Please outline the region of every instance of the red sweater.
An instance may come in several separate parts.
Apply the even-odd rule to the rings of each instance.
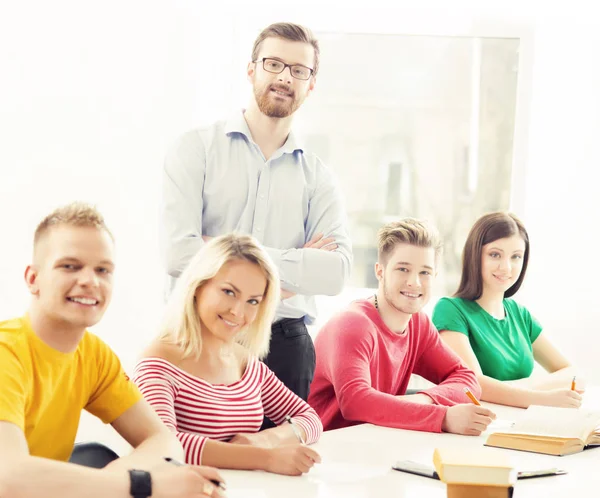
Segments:
[[[327,322],[315,338],[316,369],[308,401],[320,417],[325,430],[335,429],[364,422],[389,427],[435,432],[440,432],[448,406],[470,402],[462,390],[467,387],[479,398],[481,390],[474,373],[464,365],[459,357],[442,343],[438,333],[427,315],[421,312],[411,317],[405,334],[399,335],[391,331],[384,323],[375,307],[369,301],[360,300],[351,304],[349,308],[339,313]],[[411,402],[396,396],[405,394],[410,377],[413,372],[438,385],[423,392],[434,400],[434,405],[423,405]]]

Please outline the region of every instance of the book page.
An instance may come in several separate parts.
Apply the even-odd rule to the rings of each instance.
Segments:
[[[515,423],[512,429],[502,432],[514,434],[521,434],[545,436],[564,438],[573,438],[585,441],[588,437],[596,428],[600,426],[600,411],[596,411],[580,409],[552,407],[532,405],[526,411],[523,418]]]

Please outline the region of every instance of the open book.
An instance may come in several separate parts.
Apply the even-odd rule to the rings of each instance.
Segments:
[[[489,446],[527,451],[561,456],[579,452],[587,447],[600,445],[600,411],[581,409],[540,406],[531,406],[526,410],[524,418],[517,422],[510,430],[492,433],[488,438],[485,444]]]

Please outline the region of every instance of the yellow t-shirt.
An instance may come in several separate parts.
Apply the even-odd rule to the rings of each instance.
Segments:
[[[28,317],[0,322],[0,420],[13,423],[22,429],[26,437],[31,455],[66,461],[71,454],[79,423],[81,410],[85,409],[106,423],[111,423],[143,397],[135,386],[123,371],[119,360],[109,347],[96,336],[86,331],[76,350],[71,353],[63,353],[54,349],[42,341],[32,330]]]

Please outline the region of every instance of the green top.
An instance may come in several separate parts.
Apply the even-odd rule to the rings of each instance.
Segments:
[[[459,298],[445,298],[439,300],[434,309],[432,320],[437,329],[459,332],[466,335],[482,369],[484,375],[503,381],[526,378],[531,375],[534,364],[532,345],[542,331],[542,327],[526,308],[521,306],[511,299],[504,299],[505,318],[501,319],[494,318],[476,302]]]

